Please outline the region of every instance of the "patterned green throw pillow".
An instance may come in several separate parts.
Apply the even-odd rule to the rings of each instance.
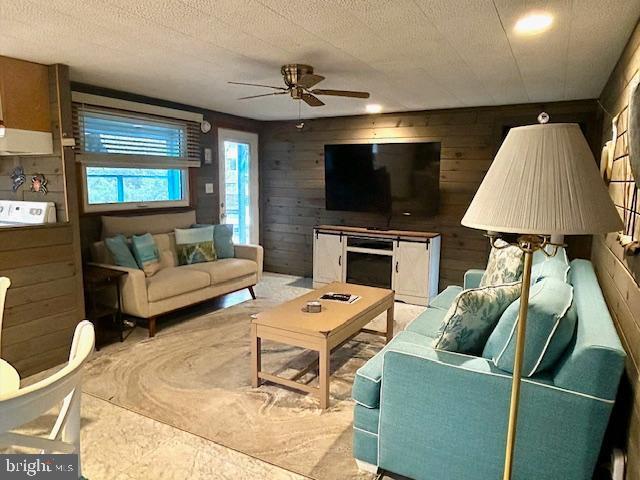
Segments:
[[[516,282],[510,284],[477,288],[462,291],[457,296],[445,316],[433,342],[432,347],[437,349],[475,355],[479,355],[482,351],[487,340],[504,311],[520,296],[521,282]]]
[[[523,251],[516,246],[508,246],[507,242],[500,239],[495,242],[499,248],[492,248],[485,272],[482,277],[479,286],[482,287],[490,285],[502,285],[514,282],[520,281],[523,274],[524,260]]]
[[[187,229],[175,229],[176,246],[179,265],[186,265],[214,261],[217,259],[216,252],[213,240],[213,226],[207,227]]]

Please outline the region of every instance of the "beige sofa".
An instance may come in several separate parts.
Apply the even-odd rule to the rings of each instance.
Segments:
[[[96,242],[91,246],[93,265],[105,266],[129,273],[121,280],[122,303],[123,313],[148,320],[149,336],[154,336],[156,331],[156,319],[160,315],[229,293],[247,288],[255,299],[253,288],[261,279],[263,268],[263,248],[258,245],[234,245],[235,257],[191,265],[178,266],[173,228],[187,228],[195,223],[195,212],[190,211],[185,213],[126,217],[102,217],[103,228],[102,239],[120,233],[126,236],[135,234],[152,233],[160,254],[161,270],[151,277],[146,277],[142,270],[115,266],[103,241]]]

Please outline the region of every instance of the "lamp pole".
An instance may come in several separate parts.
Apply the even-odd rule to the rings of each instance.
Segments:
[[[512,384],[507,436],[504,469],[503,480],[511,480],[517,427],[517,420],[519,403],[521,379],[521,372],[525,343],[526,327],[530,286],[533,253],[540,245],[539,239],[527,236],[519,238],[518,245],[524,252],[524,269],[522,281],[518,322],[514,363],[512,380]]]

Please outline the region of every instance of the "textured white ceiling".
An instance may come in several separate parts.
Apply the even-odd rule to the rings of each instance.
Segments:
[[[316,72],[328,78],[317,87],[371,91],[371,100],[322,97],[327,106],[312,109],[303,104],[302,117],[362,114],[366,103],[381,103],[386,111],[396,111],[593,98],[599,95],[640,15],[640,0],[155,0],[0,0],[0,54],[48,64],[68,63],[73,80],[189,104],[263,120],[297,118],[298,104],[285,95],[240,101],[236,97],[263,93],[267,90],[226,84],[230,80],[281,85],[280,66],[285,63],[307,63],[315,66]],[[523,37],[513,34],[513,25],[524,13],[542,9],[554,15],[553,29],[536,37]]]

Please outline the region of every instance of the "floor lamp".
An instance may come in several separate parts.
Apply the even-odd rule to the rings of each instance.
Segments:
[[[538,250],[550,256],[554,255],[560,245],[551,242],[551,236],[605,233],[622,229],[622,222],[601,177],[594,157],[578,125],[574,124],[549,124],[547,113],[539,115],[540,124],[511,128],[462,220],[464,226],[487,231],[492,245],[504,233],[520,235],[513,244],[524,251],[524,268],[514,361],[503,480],[511,480],[514,461],[522,363],[525,345],[526,325],[533,253]]]

